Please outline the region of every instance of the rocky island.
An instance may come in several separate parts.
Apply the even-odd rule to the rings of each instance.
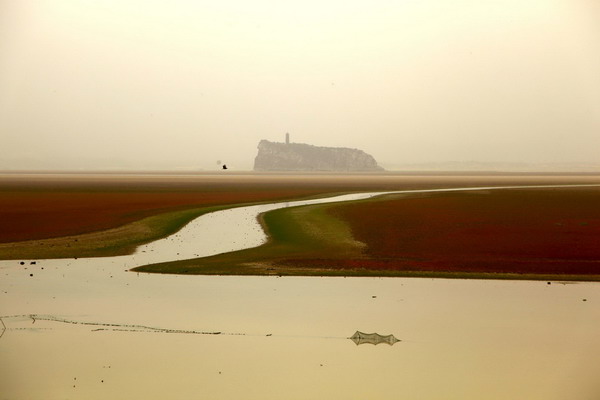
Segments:
[[[285,143],[273,142],[266,140],[260,140],[258,147],[258,153],[255,159],[254,166],[254,171],[319,171],[352,172],[384,171],[372,156],[358,149],[335,147],[323,147],[300,143],[290,143],[288,133]]]

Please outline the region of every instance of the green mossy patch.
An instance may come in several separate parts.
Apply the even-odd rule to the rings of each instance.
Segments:
[[[260,220],[269,237],[268,242],[259,247],[226,253],[195,259],[155,264],[135,268],[134,271],[182,274],[201,274],[266,275],[283,273],[282,269],[274,266],[290,258],[298,260],[320,258],[327,254],[332,258],[347,257],[360,257],[364,245],[354,240],[347,224],[329,214],[328,210],[333,204],[325,204],[277,209],[261,215]],[[305,274],[299,273],[303,268],[292,268],[285,274],[302,275],[310,275],[308,268]]]
[[[208,257],[148,265],[135,268],[137,272],[204,275],[267,275],[290,276],[406,277],[471,279],[533,280],[600,281],[600,275],[569,275],[441,271],[421,271],[402,269],[390,269],[360,268],[361,262],[368,260],[364,244],[355,240],[348,224],[333,212],[341,203],[324,204],[280,209],[261,214],[261,222],[269,237],[269,241],[263,245],[255,248],[220,254]],[[345,261],[351,260],[358,267],[340,267],[340,260]],[[357,202],[375,202],[384,201],[386,197],[355,201]],[[397,196],[385,196],[389,199]],[[354,202],[344,202],[345,205]]]
[[[230,206],[218,206],[191,209],[170,212],[149,217],[115,228],[103,231],[71,236],[0,244],[0,259],[45,259],[87,257],[102,257],[132,254],[137,246],[166,237],[178,231],[190,221],[206,213],[229,207]]]
[[[106,257],[132,254],[138,246],[152,242],[174,234],[191,221],[200,216],[212,212],[227,209],[247,206],[272,203],[270,200],[249,203],[227,204],[212,206],[195,207],[163,213],[151,216],[111,229],[83,234],[53,238],[5,243],[0,243],[0,260],[34,259],[82,258],[93,257]],[[336,195],[345,193],[328,193],[305,197],[304,199],[313,199]]]

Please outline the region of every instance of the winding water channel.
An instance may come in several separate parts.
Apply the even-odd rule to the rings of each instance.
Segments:
[[[132,273],[129,268],[155,262],[200,257],[259,245],[266,240],[256,215],[280,207],[367,198],[383,193],[368,193],[314,200],[237,208],[204,215],[171,237],[142,246],[131,256],[83,259],[41,260],[21,266],[17,261],[0,261],[0,399],[131,398],[288,399],[387,399],[406,398],[439,399],[592,399],[600,396],[596,373],[600,367],[600,284],[580,283],[383,278],[350,278],[181,276]],[[348,338],[357,331],[393,334],[402,342],[390,345],[356,344]],[[512,189],[507,186],[393,192],[398,193]],[[576,185],[528,186],[556,188]]]

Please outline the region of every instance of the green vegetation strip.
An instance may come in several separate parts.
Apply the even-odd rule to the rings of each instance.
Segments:
[[[91,257],[105,257],[132,254],[137,246],[163,238],[177,232],[190,221],[199,216],[214,211],[230,207],[232,206],[216,206],[174,211],[149,217],[113,229],[85,234],[55,238],[0,244],[0,259],[41,259]]]
[[[268,212],[260,216],[262,225],[269,238],[268,242],[258,247],[201,258],[154,264],[138,267],[132,270],[139,272],[203,275],[267,275],[290,276],[404,277],[468,279],[591,281],[600,281],[600,275],[565,275],[469,272],[425,271],[355,268],[334,268],[335,260],[344,259],[359,260],[366,257],[363,253],[364,244],[355,240],[348,224],[332,215],[329,211],[341,203],[331,203],[279,209]],[[356,201],[378,202],[385,198],[376,198]],[[311,267],[303,266],[302,260],[311,261]],[[321,266],[315,266],[316,259]]]
[[[84,234],[55,238],[6,243],[0,243],[0,260],[76,258],[99,257],[105,257],[132,254],[138,246],[164,238],[175,233],[181,229],[188,223],[199,216],[212,212],[227,209],[262,204],[271,204],[271,201],[258,202],[199,207],[173,211],[152,216],[112,229]],[[311,199],[336,195],[342,193],[330,193],[306,197],[306,199]]]
[[[261,215],[261,223],[269,238],[268,242],[261,246],[202,258],[155,264],[135,268],[133,271],[182,274],[239,275],[318,275],[310,269],[277,266],[281,261],[292,258],[296,260],[320,258],[328,254],[337,258],[348,258],[359,257],[364,245],[354,240],[350,230],[346,223],[330,215],[326,212],[334,204],[324,204],[277,209]]]

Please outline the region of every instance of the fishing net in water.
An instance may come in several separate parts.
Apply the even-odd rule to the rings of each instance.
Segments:
[[[381,343],[385,343],[389,345],[392,345],[401,340],[394,337],[394,335],[381,335],[377,333],[364,333],[359,331],[355,331],[357,332],[349,338],[357,345],[364,344],[371,344],[376,345]]]

